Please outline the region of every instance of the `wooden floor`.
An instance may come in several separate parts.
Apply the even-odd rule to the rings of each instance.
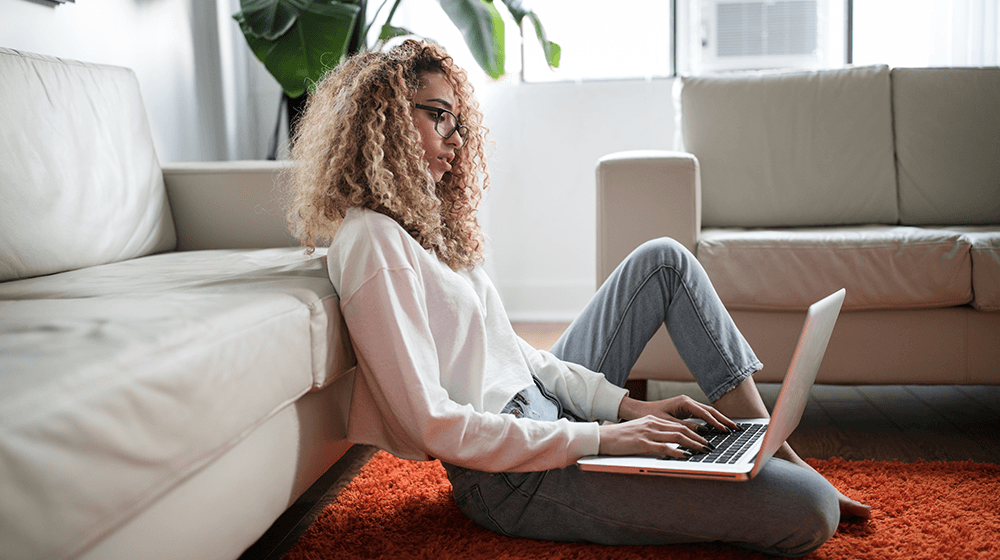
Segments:
[[[877,460],[911,462],[921,459],[931,461],[967,461],[1000,463],[1000,386],[844,386],[816,385],[799,426],[789,439],[789,443],[802,457],[822,459],[840,457],[851,460]],[[375,450],[357,445],[285,514],[259,542],[242,556],[241,560],[277,560],[285,554],[326,505],[336,499],[336,494],[350,482]],[[513,326],[519,335],[537,348],[548,349],[568,325],[559,323],[520,323]],[[695,383],[654,383],[647,387],[647,399],[655,399],[685,394],[703,402],[708,401]],[[772,409],[781,386],[777,384],[757,384],[765,403]]]
[[[789,443],[803,457],[822,459],[837,457],[854,460],[870,459],[912,462],[918,459],[938,461],[971,461],[1000,463],[1000,386],[848,386],[816,385],[799,426],[789,439]],[[518,334],[537,348],[550,348],[568,325],[557,323],[514,324]],[[650,400],[684,394],[707,404],[707,399],[695,383],[650,382],[646,396]],[[767,407],[772,409],[780,388],[780,384],[757,384]]]

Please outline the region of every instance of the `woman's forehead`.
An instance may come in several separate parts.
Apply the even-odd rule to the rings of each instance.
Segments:
[[[429,72],[424,74],[420,78],[420,87],[416,93],[417,101],[423,103],[429,101],[434,101],[441,105],[445,108],[454,111],[458,108],[458,100],[455,94],[454,89],[445,76],[439,72]]]

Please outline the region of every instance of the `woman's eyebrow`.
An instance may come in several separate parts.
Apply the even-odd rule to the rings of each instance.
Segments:
[[[444,108],[448,109],[449,111],[453,109],[452,104],[447,101],[443,99],[439,98],[433,98],[428,100],[428,102],[436,102],[444,106]]]

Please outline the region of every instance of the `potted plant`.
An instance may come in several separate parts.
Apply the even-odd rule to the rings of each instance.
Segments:
[[[310,86],[320,81],[325,73],[339,64],[347,56],[368,47],[366,43],[371,27],[390,0],[383,0],[369,18],[367,0],[240,0],[241,11],[233,16],[240,26],[250,48],[284,90],[283,101],[288,109],[290,132],[304,106]],[[490,77],[498,78],[505,73],[504,21],[492,0],[437,0],[442,8],[461,33],[477,62]],[[558,67],[560,56],[560,45],[548,40],[538,16],[520,0],[501,0],[518,26],[527,17],[541,43],[548,65]],[[392,19],[401,0],[391,0],[392,4],[378,36],[378,41],[412,33],[406,29],[392,25]],[[273,142],[270,157],[274,158],[277,142]]]

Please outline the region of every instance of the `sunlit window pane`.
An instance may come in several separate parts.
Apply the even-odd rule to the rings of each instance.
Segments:
[[[526,20],[524,27],[524,77],[526,81],[548,81],[661,77],[672,75],[671,61],[672,29],[671,16],[672,4],[670,0],[535,0],[530,4],[544,25],[549,38],[562,46],[562,55],[559,69],[551,70],[546,66],[532,26]]]
[[[855,64],[885,64],[903,67],[997,65],[1000,49],[1000,38],[998,34],[1000,19],[997,0],[855,0],[854,5],[854,23],[853,60]]]

